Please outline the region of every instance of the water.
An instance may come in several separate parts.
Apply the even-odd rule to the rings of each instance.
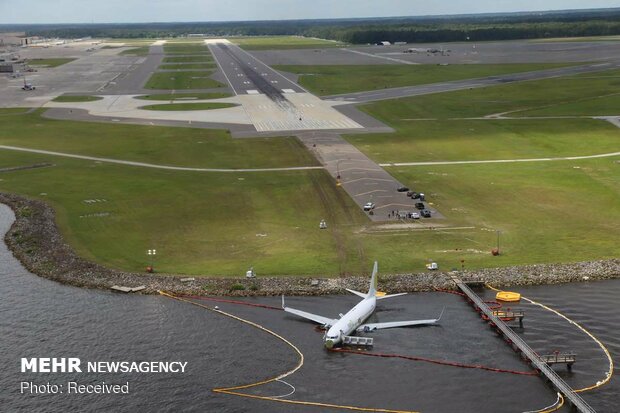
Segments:
[[[279,375],[297,365],[297,356],[286,344],[252,327],[195,306],[160,296],[133,296],[69,287],[28,274],[0,243],[0,365],[0,411],[16,412],[117,411],[299,412],[338,411],[333,409],[285,404],[212,393],[213,388],[244,384]],[[256,322],[285,336],[305,354],[305,364],[298,372],[284,380],[296,389],[288,399],[367,407],[436,412],[519,412],[541,408],[554,402],[555,394],[539,378],[444,366],[422,362],[329,353],[322,348],[322,334],[314,330],[313,325],[279,311],[219,303],[221,309]],[[523,371],[530,369],[479,318],[461,297],[439,293],[415,294],[382,302],[375,318],[382,321],[433,317],[446,307],[441,327],[386,330],[374,333],[376,353],[394,353]],[[567,312],[607,343],[612,354],[618,354],[619,338],[615,331],[620,306],[613,293],[620,290],[619,280],[585,284],[522,289],[523,293]],[[579,387],[600,379],[606,369],[605,359],[591,340],[565,322],[544,311],[527,306],[525,338],[539,352],[567,347],[579,354],[572,375],[562,373],[572,386]],[[185,374],[29,374],[20,372],[20,357],[78,357],[85,361],[185,361],[189,363]],[[130,382],[130,395],[42,395],[20,394],[20,381],[62,383],[73,380],[81,384]],[[358,298],[354,296],[333,297],[288,297],[287,305],[334,317],[350,308]],[[610,385],[583,397],[600,412],[614,412],[619,400],[618,383],[614,379]],[[249,393],[274,396],[290,393],[292,387],[278,382],[245,391]],[[6,232],[13,214],[6,206],[0,206],[0,234]],[[248,301],[279,306],[280,298],[255,298]]]

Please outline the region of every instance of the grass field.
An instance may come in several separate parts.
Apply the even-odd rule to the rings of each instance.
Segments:
[[[381,163],[400,162],[479,160],[575,156],[591,155],[619,151],[620,129],[603,120],[579,119],[547,119],[527,120],[495,120],[393,121],[388,123],[397,129],[396,133],[364,135],[347,135],[347,140],[355,145],[374,160]]]
[[[85,95],[65,95],[61,96],[58,96],[51,101],[56,102],[89,102],[101,100],[103,99],[102,97]]]
[[[462,119],[505,112],[514,117],[565,115],[571,110],[574,114],[602,115],[614,112],[611,103],[616,97],[598,98],[610,94],[618,80],[607,73],[602,73],[598,76],[569,77],[511,84],[478,89],[384,101],[362,106],[361,109],[395,128],[396,134],[351,135],[346,138],[375,160],[387,162],[445,161],[580,156],[619,151],[620,129],[605,121],[579,118],[553,119]]]
[[[312,92],[319,95],[328,95],[406,86],[410,86],[456,80],[476,78],[497,75],[547,69],[557,67],[569,66],[571,64],[495,64],[489,65],[468,64],[464,65],[449,65],[445,66],[435,65],[333,65],[299,66],[285,65],[273,66],[279,70],[300,75],[299,83]]]
[[[240,173],[200,173],[164,171],[0,150],[0,168],[44,162],[54,163],[55,167],[1,173],[0,189],[46,200],[56,208],[59,226],[66,238],[82,256],[116,268],[139,271],[147,265],[146,249],[157,248],[156,269],[163,272],[241,276],[252,265],[259,275],[287,274],[332,275],[369,272],[372,260],[379,260],[382,273],[422,271],[427,260],[437,261],[442,269],[461,268],[475,268],[551,262],[567,262],[618,257],[620,253],[616,235],[620,232],[620,156],[586,160],[526,163],[396,167],[387,168],[400,182],[427,194],[427,199],[447,218],[430,221],[434,228],[386,228],[372,224],[324,171]],[[395,134],[354,135],[346,137],[374,160],[393,162],[491,159],[581,155],[618,151],[620,129],[602,121],[587,119],[458,119],[516,110],[511,116],[543,110],[594,112],[610,103],[593,106],[588,100],[613,99],[618,80],[616,71],[596,75],[538,81],[374,103],[362,108],[397,129]],[[38,113],[24,114],[0,110],[0,144],[171,165],[219,168],[249,168],[315,165],[316,161],[295,138],[231,139],[226,131],[61,121],[41,118]],[[498,229],[501,233],[502,256],[491,257]],[[327,219],[329,230],[318,230],[319,220]],[[92,198],[106,201],[86,204]]]
[[[196,63],[174,64],[163,64],[158,67],[159,70],[194,70],[215,69],[217,66],[215,62],[211,62]]]
[[[196,89],[207,89],[224,87],[223,84],[209,77],[214,73],[211,71],[186,71],[182,72],[157,72],[153,74],[147,82],[145,86],[146,89],[171,90]]]
[[[146,100],[165,101],[182,100],[205,99],[216,99],[230,97],[231,95],[227,93],[173,93],[175,94],[169,93],[171,94],[165,94],[145,95],[135,97],[138,99]]]
[[[345,45],[343,43],[320,39],[295,36],[259,36],[255,37],[227,37],[231,42],[238,45],[244,49],[249,50],[283,49],[323,48],[328,47],[341,47]]]
[[[44,59],[28,59],[27,61],[28,65],[36,67],[53,68],[58,67],[76,60],[77,59],[71,58],[48,58]]]
[[[144,110],[165,111],[186,111],[205,110],[209,110],[227,108],[238,106],[235,104],[228,103],[210,102],[205,103],[178,103],[166,104],[148,105],[139,108]]]
[[[195,129],[62,121],[43,118],[37,113],[25,115],[0,117],[0,144],[94,156],[178,166],[217,168],[256,168],[302,166],[316,165],[316,161],[295,138],[265,138],[246,140],[232,139],[227,131],[217,130]]]
[[[145,56],[149,55],[150,47],[151,46],[141,46],[139,47],[133,48],[125,50],[120,53],[120,55],[144,56]]]
[[[183,56],[166,57],[163,59],[163,63],[185,63],[208,62],[213,62],[213,58],[209,55],[205,55]]]
[[[582,75],[508,84],[476,89],[427,95],[382,102],[360,107],[365,111],[389,122],[398,122],[403,119],[443,119],[487,116],[493,114],[506,113],[510,116],[525,116],[540,110],[545,110],[547,114],[553,113],[550,107],[578,103],[578,110],[574,114],[602,115],[614,109],[613,105],[605,108],[604,113],[597,113],[602,104],[595,108],[589,105],[595,104],[598,99],[612,99],[620,82],[620,71],[607,71]]]
[[[191,274],[242,275],[252,264],[260,274],[307,274],[338,273],[341,264],[359,268],[356,250],[348,250],[349,243],[339,244],[338,229],[324,231],[318,230],[318,222],[325,217],[334,217],[332,223],[347,211],[350,200],[334,187],[324,171],[244,174],[220,174],[174,173],[54,158],[56,167],[1,175],[0,190],[20,193],[49,201],[57,211],[57,220],[67,240],[82,256],[113,267],[143,272],[148,262],[145,250],[155,247],[158,252],[155,268],[159,271]],[[0,152],[0,166],[9,163],[15,165],[49,161],[46,157]],[[352,213],[359,219],[364,219],[362,213],[353,209]],[[91,199],[106,200],[93,204],[83,202]],[[323,198],[316,196],[317,187],[325,194]]]
[[[202,43],[179,43],[175,44],[164,44],[164,53],[168,55],[171,54],[183,54],[187,55],[206,54],[210,54],[207,46]]]
[[[249,266],[254,266],[259,275],[276,274],[336,275],[342,273],[367,273],[372,260],[379,259],[382,273],[421,271],[428,260],[438,261],[442,269],[460,268],[460,259],[465,260],[465,268],[473,268],[544,262],[563,262],[616,257],[619,251],[614,235],[620,230],[620,186],[617,177],[617,165],[610,159],[537,165],[519,165],[453,166],[389,171],[405,182],[414,182],[417,188],[430,188],[430,200],[448,216],[433,229],[378,231],[351,202],[348,196],[322,171],[245,174],[206,174],[167,172],[0,151],[0,165],[13,166],[52,161],[54,168],[4,173],[0,189],[50,201],[57,211],[59,224],[68,241],[85,257],[116,268],[139,271],[147,264],[146,249],[157,248],[158,255],[155,267],[162,272],[241,276]],[[496,229],[501,231],[502,256],[493,258],[489,253],[496,243]],[[328,219],[328,231],[318,230],[319,219]],[[83,202],[91,199],[105,200],[90,204]],[[537,176],[536,185],[532,185],[532,176]]]

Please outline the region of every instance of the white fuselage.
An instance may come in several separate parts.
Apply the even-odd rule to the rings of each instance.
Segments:
[[[325,345],[327,348],[331,348],[335,345],[342,342],[344,336],[349,335],[362,325],[373,313],[376,307],[376,296],[372,296],[366,298],[361,301],[354,307],[340,318],[327,332],[325,338]]]

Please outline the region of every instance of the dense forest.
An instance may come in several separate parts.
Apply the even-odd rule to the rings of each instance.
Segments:
[[[620,9],[608,9],[578,10],[547,12],[416,17],[361,19],[264,21],[238,22],[102,24],[30,25],[0,25],[0,31],[25,31],[29,34],[53,38],[109,37],[114,38],[149,38],[182,36],[192,33],[201,33],[214,36],[296,35],[336,40],[356,44],[374,43],[380,41],[424,42],[475,41],[610,35],[620,34]]]

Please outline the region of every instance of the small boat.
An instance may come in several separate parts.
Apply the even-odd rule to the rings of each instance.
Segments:
[[[516,302],[520,301],[521,297],[520,293],[505,291],[501,291],[496,294],[496,299],[500,301],[509,302]]]

